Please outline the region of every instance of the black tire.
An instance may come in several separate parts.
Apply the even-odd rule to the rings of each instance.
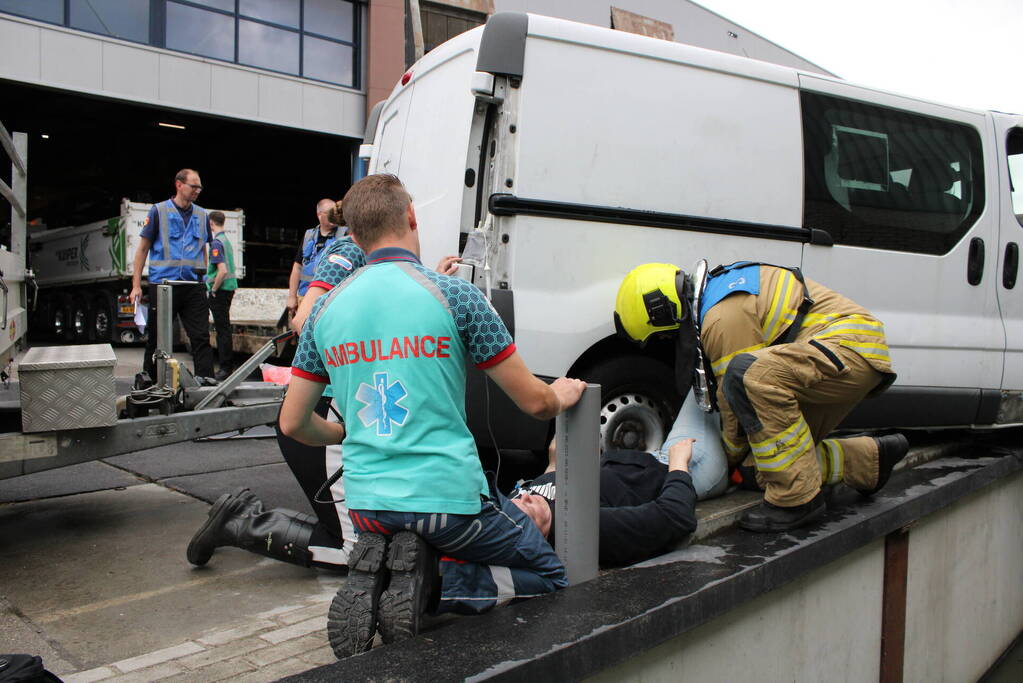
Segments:
[[[90,338],[97,342],[108,343],[112,341],[117,317],[110,297],[105,294],[100,294],[93,299],[90,318],[89,333]]]
[[[57,340],[66,341],[72,341],[70,299],[66,294],[57,294],[52,297],[49,318],[50,322],[49,326],[52,333]]]
[[[675,385],[673,369],[662,362],[651,357],[635,354],[610,358],[581,373],[580,377],[588,382],[600,384],[602,389],[600,442],[602,451],[621,449],[652,450],[660,447],[667,435],[682,402]]]
[[[85,299],[75,296],[71,303],[70,309],[70,338],[76,343],[84,343],[89,340],[89,336],[91,316],[91,311],[88,303]]]

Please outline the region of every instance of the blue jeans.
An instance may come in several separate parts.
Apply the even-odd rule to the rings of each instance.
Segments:
[[[443,555],[440,565],[442,587],[438,613],[451,612],[474,614],[485,612],[500,603],[517,598],[533,597],[566,587],[568,583],[563,565],[534,523],[517,507],[492,487],[491,496],[482,500],[480,512],[475,515],[354,510],[349,513],[357,529],[392,534],[400,530],[414,531]]]
[[[668,460],[668,450],[675,443],[685,438],[695,438],[692,458],[689,465],[689,470],[698,499],[702,500],[720,495],[726,490],[729,482],[727,458],[721,442],[717,416],[712,413],[704,413],[698,406],[695,397],[690,394],[686,399],[662,447],[652,454],[665,464]]]

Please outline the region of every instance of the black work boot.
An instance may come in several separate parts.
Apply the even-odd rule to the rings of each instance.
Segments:
[[[397,533],[391,541],[387,557],[387,566],[390,571],[390,582],[380,599],[379,628],[384,644],[408,639],[418,634],[423,616],[436,598],[439,588],[438,558],[436,551],[419,536],[410,530]]]
[[[868,496],[872,495],[884,487],[890,477],[895,465],[905,457],[908,452],[909,446],[908,439],[902,434],[892,434],[874,438],[878,447],[878,477],[877,484],[872,489],[859,491],[861,495]]]
[[[361,532],[348,557],[348,575],[343,586],[339,589],[332,602],[328,612],[327,634],[335,656],[339,659],[368,651],[372,646],[372,641],[377,628],[377,617],[380,597],[385,585],[387,574],[385,563],[387,538],[380,534]]]
[[[212,506],[207,520],[190,541],[187,551],[188,562],[198,566],[206,564],[217,547],[234,546],[259,554],[302,566],[309,566],[312,557],[307,547],[315,525],[315,517],[285,509],[264,510],[261,502],[247,489],[242,489],[233,494],[224,494]]]
[[[739,520],[739,526],[745,530],[763,533],[789,531],[805,525],[820,517],[825,512],[826,506],[822,492],[818,492],[816,496],[806,503],[791,507],[780,507],[764,501],[757,506],[746,511]]]

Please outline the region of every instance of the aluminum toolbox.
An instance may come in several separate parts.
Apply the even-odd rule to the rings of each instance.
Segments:
[[[113,426],[117,421],[114,370],[116,357],[110,344],[90,344],[31,348],[18,363],[22,416],[22,431],[35,432],[94,427]]]

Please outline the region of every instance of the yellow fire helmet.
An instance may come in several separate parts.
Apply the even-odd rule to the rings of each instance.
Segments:
[[[643,344],[654,334],[678,329],[683,322],[690,318],[691,298],[689,279],[677,265],[660,263],[648,263],[635,268],[625,277],[617,293],[614,318],[616,330],[624,337]]]

